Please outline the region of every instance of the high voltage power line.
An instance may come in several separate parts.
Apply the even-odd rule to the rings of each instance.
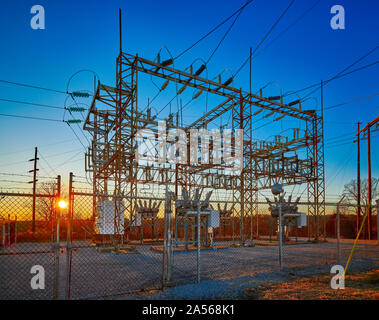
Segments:
[[[238,13],[235,19],[227,30],[224,35],[221,39],[216,47],[211,54],[207,60],[205,64],[209,64],[210,61],[218,49],[221,45],[224,40],[235,24],[243,11],[243,9],[246,7],[242,7],[242,8]],[[251,0],[246,2],[246,6],[253,1],[255,0]]]
[[[288,6],[282,13],[261,40],[255,48],[252,54],[253,56],[259,48],[270,34],[275,28],[280,21],[293,4],[295,0],[292,0]],[[249,56],[242,64],[236,72],[234,73],[233,78],[238,74],[249,61],[251,57]]]
[[[0,101],[15,103],[30,105],[34,106],[38,106],[48,108],[59,109],[63,110],[65,109],[64,107],[60,107],[56,106],[43,104],[38,103],[34,103],[25,101],[23,101],[8,99],[0,98]]]
[[[348,72],[343,73],[336,77],[331,78],[325,81],[324,80],[324,84],[333,80],[335,80],[351,74],[365,69],[373,66],[379,63],[379,61],[375,61],[375,62],[368,64]],[[310,85],[301,89],[294,91],[290,91],[292,92],[283,95],[283,97],[286,97],[291,95],[296,94],[300,92],[305,91],[309,89],[317,87],[317,90],[321,87],[320,82],[317,82],[317,83]]]
[[[323,82],[323,86],[324,86],[332,81],[336,79],[340,76],[345,72],[358,63],[370,55],[377,50],[378,46],[377,46],[372,49],[359,58],[351,64],[345,68],[341,71],[331,78]],[[302,98],[303,101],[305,99],[321,88],[321,86],[320,84],[317,88],[312,91]],[[374,62],[377,63],[378,61]]]
[[[255,0],[251,0],[246,2],[244,6],[243,6],[239,9],[231,16],[220,25],[218,26],[220,26],[225,23],[232,17],[236,14],[236,17],[232,23],[226,31],[221,39],[206,61],[203,66],[206,68],[210,61],[213,57],[221,45],[224,40],[235,24],[243,11],[244,8],[249,4]],[[159,111],[156,116],[157,116],[174,101],[175,97],[176,99],[180,93],[178,91],[175,96],[164,106]],[[155,99],[162,91],[161,88],[158,92],[148,104],[147,108]],[[194,100],[191,100],[183,106],[181,106],[181,110],[178,112],[183,112],[183,110],[187,105],[193,101]],[[194,45],[189,48],[189,49],[185,50],[182,54],[178,55],[174,60],[181,56],[183,54],[191,48],[194,46]],[[198,41],[194,44],[198,43],[211,33],[214,31],[212,31]],[[218,27],[214,30],[215,31]]]
[[[232,18],[236,15],[252,2],[255,0],[249,0],[241,7],[237,10],[230,16],[215,27],[190,46],[175,57],[174,60],[175,60],[182,56],[183,55],[207,37],[214,32]]]
[[[281,32],[271,41],[261,50],[256,53],[253,57],[254,58],[267,49],[277,40],[282,36],[291,28],[295,25],[301,20],[311,11],[319,4],[321,0],[316,0],[315,3],[304,12],[296,19],[290,24]]]
[[[38,117],[23,116],[19,115],[9,114],[0,113],[0,116],[10,117],[19,118],[29,119],[38,120],[54,122],[66,122],[63,120],[54,119]]]
[[[343,76],[363,69],[364,68],[375,65],[378,61],[366,66],[359,68],[354,71],[343,73],[347,70],[369,55],[377,49],[377,47],[361,58],[360,58],[350,66],[346,68],[335,76],[328,80],[323,83],[326,84],[334,80]],[[237,14],[236,18],[219,43],[215,49],[212,53],[207,62],[211,59],[234,24],[237,20],[239,16],[242,12],[243,8],[253,1],[247,1],[245,5],[238,10],[231,16],[220,25],[220,26]],[[19,83],[4,80],[0,80],[0,82],[17,85],[39,89],[50,91],[58,93],[62,93],[67,94],[68,92]],[[261,41],[255,49],[254,52],[255,53],[266,39],[290,7],[291,7],[295,0],[293,0],[275,23]],[[16,115],[4,114],[0,114],[2,116],[21,118],[37,120],[51,121],[60,122],[66,122],[63,120],[51,119],[47,118],[37,117],[33,117]],[[60,109],[66,109],[62,107],[32,103],[30,102],[4,99],[0,99],[0,101],[20,103],[51,108]],[[378,93],[372,95],[325,108],[324,110],[330,109],[351,103],[370,98],[374,96],[378,95]],[[69,123],[68,122],[69,127],[74,133],[76,137],[80,142],[84,148],[86,148]],[[210,34],[209,32],[208,34],[178,56],[175,59],[179,57],[195,45],[200,41]],[[330,140],[336,140],[328,144],[330,145],[334,145],[332,144],[341,142],[335,137]],[[296,91],[298,92],[316,87],[316,85]],[[303,98],[304,99],[319,89],[317,88],[316,89]],[[256,130],[268,124],[266,124],[260,127],[256,128]],[[52,170],[54,170],[50,166],[46,160],[46,162]],[[313,8],[320,1],[317,1]],[[320,85],[317,83],[317,87]],[[236,74],[240,71],[239,69]],[[212,32],[217,29],[217,27]],[[86,135],[85,137],[88,141]],[[73,157],[69,158],[72,159]]]
[[[75,95],[85,97],[91,96],[91,93],[85,92],[71,92],[67,91],[59,90],[43,87],[30,84],[12,81],[1,79],[0,78],[0,82],[13,85],[31,88],[36,89],[58,93],[64,94]]]
[[[331,106],[324,108],[324,111],[327,110],[338,107],[352,103],[353,103],[363,100],[371,98],[375,96],[378,96],[379,94],[379,93],[376,93],[374,94],[360,98],[349,101],[342,103]]]
[[[259,48],[267,38],[277,25],[285,14],[293,4],[296,0],[292,0],[290,3],[271,27],[258,44],[252,53],[254,54]],[[238,10],[231,16],[220,25],[220,26],[230,19],[238,13],[236,18],[230,27],[226,32],[221,40],[212,53],[205,65],[208,63],[215,53],[226,36],[237,20],[243,9],[254,0],[246,2],[244,6],[243,6]],[[218,27],[212,30],[190,47],[177,56],[174,60],[176,59],[186,52],[218,28]],[[250,56],[246,60],[232,77],[233,79],[239,73],[249,60]],[[158,113],[158,115],[178,96],[178,92]],[[191,101],[184,105],[187,106]]]
[[[69,92],[54,89],[28,84],[17,82],[5,80],[0,80],[0,82],[14,85],[26,87],[43,90],[58,93],[66,94]]]

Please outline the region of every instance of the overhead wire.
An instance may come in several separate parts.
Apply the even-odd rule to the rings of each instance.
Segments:
[[[217,45],[210,55],[204,65],[208,65],[210,61],[213,57],[233,27],[237,21],[244,9],[247,5],[254,1],[255,0],[248,0],[250,1],[246,1],[245,5],[243,6],[233,14],[230,18],[236,14],[238,14],[232,23],[226,31],[221,39],[218,43]],[[178,97],[179,93],[177,92],[175,96],[158,112],[157,116],[169,105],[171,104],[174,99]],[[179,113],[184,111],[182,110],[194,100],[192,98],[190,101],[185,104],[185,105],[180,107],[181,110],[178,111]],[[161,90],[160,90],[153,99],[152,101],[160,94]],[[173,59],[176,60],[180,55]],[[152,103],[150,101],[149,105]]]
[[[295,1],[296,0],[292,0],[285,10],[282,13],[271,27],[258,44],[253,51],[252,55],[254,55],[259,48],[267,38],[270,34],[272,32],[283,17],[293,4]],[[250,54],[249,56],[236,71],[233,76],[233,78],[238,74],[249,61],[250,59]]]
[[[15,103],[23,104],[27,105],[38,106],[48,108],[59,109],[63,110],[65,109],[64,107],[60,107],[51,105],[42,104],[38,103],[34,103],[25,101],[14,100],[10,99],[6,99],[0,98],[0,101]]]
[[[290,29],[300,21],[311,11],[319,4],[321,0],[316,0],[312,6],[310,7],[298,17],[295,21],[290,24],[281,32],[272,40],[261,50],[256,53],[253,58],[257,57],[258,55],[267,49],[277,40],[282,36]]]
[[[334,77],[324,81],[323,84],[330,82],[330,81],[338,79],[351,74],[365,69],[373,66],[379,63],[379,61],[376,61],[374,62],[363,66],[341,74],[337,77]],[[317,89],[322,86],[321,85],[320,82],[316,82],[318,83],[313,84],[298,90],[289,92],[289,93],[283,95],[283,97],[286,97],[291,95],[296,94],[300,92],[305,91],[309,89],[317,87]]]
[[[327,110],[342,106],[353,103],[364,100],[374,97],[379,95],[379,93],[376,93],[374,94],[360,98],[349,101],[342,103],[331,106],[324,108],[324,111]]]
[[[360,57],[351,64],[338,73],[336,75],[324,82],[323,81],[323,86],[324,86],[334,80],[346,71],[370,55],[378,49],[378,46],[377,46],[370,50],[362,56]],[[319,87],[315,89],[302,98],[302,100],[306,99],[308,97],[318,90],[319,88]],[[320,87],[321,89],[321,84]]]
[[[214,32],[232,18],[247,6],[252,2],[255,0],[249,0],[241,7],[237,10],[230,16],[226,19],[222,21],[222,22],[212,29],[198,40],[195,42],[190,46],[175,57],[174,56],[174,60],[176,60],[190,50],[195,46]]]
[[[64,91],[58,90],[44,87],[33,85],[17,82],[10,81],[6,80],[0,80],[0,82],[14,85],[26,87],[37,89],[45,90],[46,91],[50,91],[52,92],[65,94],[68,92]]]
[[[19,118],[29,119],[38,120],[46,121],[57,122],[64,122],[64,120],[53,119],[49,118],[36,117],[24,116],[19,115],[9,114],[0,113],[0,116],[12,117]]]
[[[213,57],[221,45],[223,41],[224,41],[226,37],[229,33],[237,21],[243,11],[243,9],[246,7],[243,7],[238,13],[236,17],[223,36],[211,54],[207,60],[205,64],[207,65]],[[251,0],[246,2],[246,5],[254,1],[255,0]]]

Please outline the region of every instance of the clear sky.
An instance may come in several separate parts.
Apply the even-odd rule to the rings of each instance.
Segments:
[[[179,1],[169,0],[111,1],[57,0],[43,1],[1,0],[0,20],[1,47],[0,56],[0,80],[19,82],[66,92],[70,76],[82,69],[93,70],[104,84],[115,85],[115,59],[119,51],[118,32],[118,7],[123,9],[123,33],[124,51],[154,60],[161,46],[166,46],[175,57],[241,6],[245,0],[207,0]],[[336,75],[379,44],[379,2],[375,0],[340,0],[297,0],[262,45],[253,60],[252,88],[254,92],[272,80],[279,84],[283,92],[300,89]],[[352,143],[358,120],[365,124],[379,115],[379,95],[354,103],[327,109],[331,106],[379,93],[378,64],[330,82],[324,88],[326,182],[328,199],[335,200],[346,182],[356,177],[356,145]],[[62,175],[67,182],[68,171],[84,176],[83,146],[88,144],[84,134],[73,125],[79,140],[65,123],[0,116],[0,172],[24,174],[33,167],[27,160],[33,157],[34,147],[38,146],[43,158],[40,162],[40,175]],[[209,64],[208,75],[212,79],[225,69],[234,73],[248,56],[250,46],[254,49],[276,20],[289,4],[289,0],[254,0],[242,13]],[[23,87],[0,82],[0,99],[13,100],[63,107],[72,103],[66,94]],[[0,113],[61,120],[69,118],[62,109],[41,107],[0,100]],[[230,21],[175,62],[175,66],[183,70],[197,58],[207,59],[230,25]],[[345,7],[345,30],[334,30],[330,27],[331,7],[337,3]],[[93,90],[93,72],[75,75],[67,90]],[[37,3],[45,8],[45,30],[34,30],[30,27],[31,7]],[[379,134],[374,132],[372,139],[372,165],[374,178],[379,176]],[[141,107],[158,91],[147,77],[144,90],[139,91]],[[249,90],[249,71],[247,65],[238,75],[232,85]],[[187,110],[185,116],[188,122],[201,115],[205,109],[203,99]],[[379,50],[376,50],[349,70],[376,62],[379,56]],[[320,91],[316,91],[304,105],[305,109],[319,108]],[[19,186],[2,180],[28,181],[27,178],[0,175],[0,186]],[[362,142],[362,178],[367,176],[366,142]],[[271,136],[270,125],[255,132],[258,138]],[[279,95],[279,88],[273,83],[263,92],[269,95]],[[173,95],[167,95],[156,101],[155,108],[160,109]],[[81,99],[81,103],[89,103],[90,99]],[[292,126],[289,122],[283,121],[288,129]],[[163,50],[163,57],[170,57]],[[299,92],[303,96],[310,91]],[[224,71],[223,76],[227,76],[229,71]]]

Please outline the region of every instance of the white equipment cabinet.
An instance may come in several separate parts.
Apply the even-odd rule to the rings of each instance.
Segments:
[[[97,228],[99,234],[106,235],[113,234],[111,235],[119,234],[123,234],[124,224],[124,214],[125,208],[124,204],[120,201],[121,209],[118,217],[116,217],[115,203],[114,200],[106,200],[104,201],[98,202],[98,206],[97,210],[98,212],[98,216],[96,220],[96,224]]]

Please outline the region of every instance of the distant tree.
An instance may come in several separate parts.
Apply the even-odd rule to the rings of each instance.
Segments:
[[[39,197],[38,200],[37,205],[37,209],[36,211],[44,221],[49,222],[54,218],[55,206],[55,198],[53,197]],[[39,187],[39,193],[43,195],[46,195],[51,196],[56,195],[57,191],[57,184],[54,180],[50,182],[46,182],[42,183]]]
[[[344,188],[343,193],[348,201],[352,202],[356,202],[357,200],[357,181],[358,180],[354,179],[349,182],[350,183],[345,184]],[[368,205],[368,179],[361,179],[361,185],[360,189],[361,199],[360,201],[363,206],[367,207]],[[379,179],[377,178],[372,178],[372,205],[375,205],[375,201],[379,196]]]

